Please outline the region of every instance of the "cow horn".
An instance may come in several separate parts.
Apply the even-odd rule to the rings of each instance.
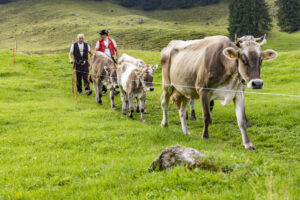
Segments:
[[[266,34],[265,34],[263,38],[263,40],[260,44],[261,47],[265,45],[267,43]]]

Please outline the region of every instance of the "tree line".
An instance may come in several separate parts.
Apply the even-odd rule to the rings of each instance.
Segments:
[[[260,36],[267,32],[271,30],[272,26],[272,19],[269,8],[265,0],[231,0],[229,4],[229,9],[230,13],[229,16],[229,29],[230,37],[233,38],[236,33],[238,36],[249,35]],[[277,0],[275,3],[278,8],[278,12],[276,16],[278,20],[278,25],[282,31],[289,32],[294,32],[300,30],[300,0]]]
[[[132,7],[138,7],[142,9],[147,11],[159,9],[167,9],[186,8],[190,8],[190,7],[199,5],[203,6],[208,5],[229,1],[230,0],[111,0],[125,7],[131,8]],[[95,0],[98,1],[102,1],[100,0]]]

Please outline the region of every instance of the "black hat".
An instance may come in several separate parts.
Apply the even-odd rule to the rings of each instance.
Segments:
[[[103,29],[105,30],[101,30],[99,34],[102,35],[108,35],[109,31],[108,29]]]

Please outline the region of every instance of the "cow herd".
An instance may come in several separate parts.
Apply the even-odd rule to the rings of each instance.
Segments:
[[[266,37],[256,38],[252,36],[245,36],[232,41],[227,37],[223,36],[212,36],[200,40],[182,41],[176,40],[170,42],[168,46],[161,51],[162,81],[163,91],[161,97],[161,105],[163,113],[163,118],[161,124],[162,127],[168,127],[168,105],[170,100],[175,104],[178,109],[183,133],[188,135],[191,134],[188,129],[186,121],[187,117],[187,105],[191,103],[191,119],[196,120],[194,107],[195,99],[200,99],[202,107],[202,114],[204,126],[202,137],[204,140],[209,138],[208,126],[212,123],[211,111],[214,105],[214,100],[218,100],[224,106],[233,101],[235,105],[235,110],[238,124],[242,134],[243,143],[245,148],[251,150],[255,149],[248,136],[247,129],[249,123],[246,117],[244,99],[244,85],[251,89],[263,89],[263,81],[260,76],[262,61],[274,60],[278,54],[272,50],[261,51],[261,47],[266,44]],[[114,89],[120,88],[122,103],[122,113],[132,118],[134,111],[140,112],[141,116],[141,121],[144,121],[146,93],[154,90],[153,83],[153,73],[159,65],[151,66],[147,64],[142,60],[123,54],[116,67],[111,59],[101,52],[96,52],[91,58],[91,77],[94,85],[96,96],[96,102],[101,104],[102,88],[103,85],[110,90],[110,97],[112,110],[116,108],[114,102]],[[136,106],[134,106],[134,99],[136,99]]]

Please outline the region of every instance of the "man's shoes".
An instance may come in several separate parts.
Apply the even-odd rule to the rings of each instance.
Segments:
[[[118,95],[120,92],[115,90],[114,91],[114,95]]]
[[[87,92],[86,90],[86,96],[90,96],[92,94],[92,90],[88,90]]]

